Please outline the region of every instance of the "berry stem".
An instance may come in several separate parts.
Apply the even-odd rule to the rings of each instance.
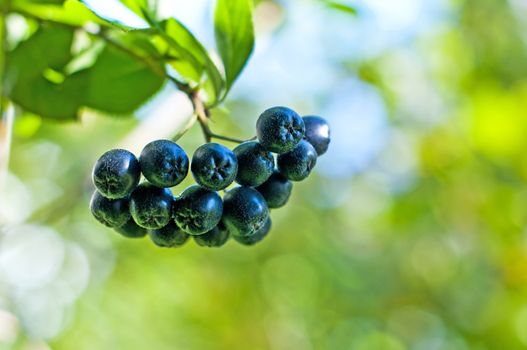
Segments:
[[[212,139],[213,138],[235,143],[242,143],[247,141],[248,140],[243,140],[226,136],[213,133],[210,135]]]
[[[206,142],[211,142],[212,139],[217,139],[235,143],[242,143],[248,140],[243,140],[222,135],[215,133],[211,130],[209,124],[210,114],[208,109],[200,98],[198,92],[194,91],[190,96],[197,119],[200,125]],[[256,138],[256,137],[249,139],[252,140]]]
[[[206,142],[210,142],[213,134],[208,124],[208,111],[200,97],[197,91],[196,91],[189,95],[191,100],[195,114],[200,125]]]

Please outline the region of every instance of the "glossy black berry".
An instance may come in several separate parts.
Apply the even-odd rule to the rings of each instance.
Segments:
[[[291,194],[292,189],[293,185],[291,182],[278,172],[274,172],[268,180],[264,183],[256,188],[256,189],[265,199],[269,208],[277,208],[281,207],[286,204]]]
[[[155,229],[163,227],[168,224],[172,216],[173,196],[170,190],[158,187],[146,182],[139,185],[132,193],[130,199],[130,212],[135,222],[140,226],[149,229]]]
[[[223,226],[221,222],[211,230],[203,234],[193,237],[196,243],[201,246],[206,247],[220,247],[224,245],[228,241],[229,237],[229,231]]]
[[[199,147],[194,154],[191,163],[191,169],[193,176],[197,183],[203,187],[214,191],[221,190],[229,186],[234,180],[237,174],[238,164],[235,154],[229,149],[222,145],[214,143],[208,143]]]
[[[223,203],[221,197],[215,192],[206,189],[198,185],[194,185],[187,188],[176,201],[174,207],[174,219],[177,225],[184,231],[192,235],[197,235],[205,233],[215,227],[221,219],[223,208]]]
[[[264,198],[258,191],[250,187],[241,186],[232,189],[225,194],[224,199],[224,209],[222,221],[233,236],[250,236],[256,233],[265,223],[269,215],[269,211]]]
[[[250,236],[233,236],[236,241],[244,245],[250,246],[255,244],[261,241],[267,236],[270,231],[272,226],[272,222],[270,216],[266,221],[264,225],[254,234]]]
[[[238,160],[238,170],[236,178],[236,182],[244,186],[258,186],[265,182],[271,175],[274,169],[274,159],[272,153],[265,149],[259,142],[253,141],[249,141],[238,145],[233,151]]]
[[[171,220],[167,225],[163,227],[158,229],[154,229],[149,231],[149,236],[153,243],[158,246],[163,247],[173,247],[182,246],[188,240],[189,236],[188,234],[184,232]]]
[[[326,120],[318,116],[304,116],[303,118],[305,125],[305,138],[315,149],[319,157],[327,151],[330,141],[330,130],[329,125]]]
[[[147,234],[147,230],[137,225],[134,220],[131,218],[122,226],[114,229],[116,231],[125,237],[130,238],[139,238],[143,237]]]
[[[93,215],[98,221],[107,226],[115,228],[124,225],[130,217],[129,208],[129,202],[128,198],[116,199],[109,199],[104,197],[96,190],[91,197],[90,208]]]
[[[140,164],[136,157],[129,151],[121,149],[113,149],[103,154],[97,161],[93,169],[92,174],[93,182],[99,192],[104,196],[112,199],[123,198],[129,195],[137,185],[140,179]]]
[[[317,158],[317,154],[315,149],[309,142],[302,140],[293,150],[287,153],[279,155],[277,159],[277,164],[279,172],[288,179],[294,181],[300,181],[308,177],[309,174],[316,164]]]
[[[146,145],[142,151],[139,160],[141,166],[141,170],[146,179],[155,186],[162,187],[173,187],[180,183],[187,176],[189,165],[189,160],[183,149],[174,142],[167,140],[156,140]]]
[[[262,145],[268,150],[279,154],[287,152],[293,149],[296,145],[304,136],[305,128],[303,119],[294,111],[286,107],[273,107],[263,112],[257,120],[256,131],[258,139]]]

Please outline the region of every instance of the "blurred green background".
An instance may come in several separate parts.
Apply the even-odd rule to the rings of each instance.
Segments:
[[[257,47],[224,107],[212,115],[214,130],[235,137],[251,137],[258,114],[272,105],[288,105],[302,114],[320,114],[331,122],[333,135],[329,153],[320,158],[314,176],[295,185],[289,205],[272,213],[274,227],[268,238],[254,247],[243,247],[232,240],[220,249],[199,248],[193,241],[179,249],[159,249],[147,239],[128,240],[95,222],[87,208],[91,193],[90,170],[96,159],[109,148],[126,147],[137,153],[148,141],[172,132],[171,118],[185,118],[190,112],[188,102],[169,87],[131,118],[116,118],[86,111],[78,123],[52,123],[28,114],[16,116],[9,173],[0,209],[2,236],[0,243],[0,349],[64,349],[311,349],[404,350],[527,349],[527,76],[527,1],[519,0],[350,1],[356,12],[330,1],[305,0],[263,1],[257,3],[255,13]],[[160,1],[206,42],[211,42],[211,1]],[[190,154],[204,141],[196,125],[179,142]],[[190,180],[172,190],[179,194]]]

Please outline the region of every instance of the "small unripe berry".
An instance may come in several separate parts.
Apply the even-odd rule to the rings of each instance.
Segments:
[[[294,111],[286,107],[273,107],[263,112],[257,120],[256,130],[258,139],[264,148],[275,153],[281,154],[292,150],[295,146],[304,136],[305,128],[303,119]]]
[[[180,197],[176,199],[174,207],[174,219],[177,225],[185,232],[192,235],[197,235],[205,233],[215,227],[221,219],[223,210],[223,203],[221,197],[215,192],[206,189],[197,185],[193,185],[184,190]]]
[[[197,244],[204,247],[220,247],[224,245],[228,241],[229,237],[229,231],[223,226],[221,222],[211,230],[201,235],[193,236],[194,239]]]
[[[259,186],[255,188],[265,199],[269,208],[279,208],[285,205],[290,197],[293,185],[291,182],[278,172],[274,172],[271,176],[266,182]]]
[[[169,189],[160,188],[146,182],[139,185],[132,193],[130,199],[130,211],[135,222],[140,226],[149,229],[157,229],[165,226],[170,220],[172,216],[173,195]]]
[[[167,225],[161,228],[157,229],[149,230],[149,236],[153,243],[158,246],[163,247],[174,247],[181,246],[188,240],[189,236],[188,234],[184,232],[171,220]]]
[[[130,219],[129,204],[128,198],[114,199],[109,199],[104,197],[96,190],[91,197],[90,208],[93,215],[98,221],[107,226],[115,228],[123,225]]]
[[[288,179],[294,181],[301,181],[308,177],[311,171],[316,164],[317,158],[317,154],[315,149],[309,142],[302,140],[293,150],[287,153],[279,155],[277,159],[277,164],[279,172]]]
[[[267,180],[273,172],[274,168],[274,159],[272,154],[259,143],[255,141],[249,141],[238,145],[233,151],[238,160],[238,170],[236,178],[236,182],[244,186],[258,186]]]
[[[199,147],[194,154],[191,163],[191,169],[193,176],[197,183],[203,187],[214,191],[221,190],[229,186],[234,180],[237,174],[238,164],[236,156],[231,150],[224,146],[216,143],[208,143]]]
[[[123,236],[129,238],[140,238],[144,237],[147,233],[146,229],[139,226],[138,226],[132,218],[130,218],[124,225],[114,229]]]
[[[146,145],[142,151],[139,160],[141,166],[141,170],[146,179],[155,186],[162,187],[173,187],[180,183],[187,176],[189,165],[189,160],[183,149],[174,142],[167,140],[156,140]]]
[[[129,151],[121,149],[113,149],[105,153],[99,158],[94,166],[92,173],[93,182],[97,189],[104,197],[114,199],[119,198],[123,198],[129,195],[137,185],[140,179],[140,164],[136,157]]]
[[[264,198],[258,191],[250,187],[240,186],[228,191],[224,197],[224,210],[222,220],[226,227],[233,236],[251,236],[263,226],[269,215],[269,211]]]
[[[330,130],[329,125],[326,120],[318,116],[304,116],[303,118],[305,125],[305,139],[314,147],[316,151],[318,156],[325,154],[327,150],[331,139],[330,136]]]
[[[236,241],[244,245],[250,246],[255,244],[261,241],[267,236],[270,231],[272,226],[272,222],[270,216],[266,221],[264,225],[254,234],[250,236],[233,236]]]

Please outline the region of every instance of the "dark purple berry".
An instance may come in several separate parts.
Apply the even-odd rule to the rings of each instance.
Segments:
[[[269,208],[277,208],[281,207],[286,204],[291,194],[293,185],[291,182],[278,172],[274,172],[271,176],[266,182],[259,186],[255,188],[265,199]]]
[[[228,240],[230,235],[228,230],[223,226],[221,222],[215,227],[209,231],[204,234],[198,235],[193,237],[196,243],[201,246],[206,247],[220,247],[224,245]]]
[[[114,199],[109,199],[103,196],[97,191],[95,191],[92,196],[90,203],[90,208],[93,215],[98,221],[107,226],[113,228],[122,226],[130,219],[129,204],[128,198]]]
[[[273,156],[270,152],[263,148],[261,144],[255,141],[249,141],[238,145],[233,151],[238,160],[238,170],[236,178],[236,182],[244,186],[259,186],[269,178],[273,172],[274,168],[274,160]]]
[[[250,187],[240,186],[228,191],[224,197],[224,210],[222,220],[226,227],[233,236],[250,236],[254,234],[264,225],[269,215],[269,211],[264,198],[258,191]]]
[[[140,238],[144,237],[147,233],[146,229],[139,226],[138,226],[132,218],[130,218],[124,225],[114,229],[123,236],[129,238]]]
[[[173,187],[180,183],[187,176],[189,165],[189,160],[183,149],[174,142],[167,140],[156,140],[146,145],[142,151],[139,160],[141,166],[141,170],[146,179],[155,186],[162,187]]]
[[[174,219],[177,225],[185,232],[192,235],[198,235],[203,234],[215,227],[221,219],[223,210],[223,203],[221,197],[215,192],[206,189],[197,185],[193,185],[184,190],[180,197],[176,199],[173,212]]]
[[[191,163],[191,170],[194,178],[199,185],[210,190],[216,191],[221,190],[229,186],[234,180],[237,174],[238,164],[235,154],[229,149],[222,145],[214,143],[208,143],[199,147],[194,154]]]
[[[314,147],[316,151],[318,156],[325,154],[327,150],[331,140],[330,135],[330,130],[329,125],[326,120],[318,116],[304,116],[303,118],[305,125],[305,139]]]
[[[172,216],[173,195],[169,189],[160,188],[146,182],[139,185],[132,193],[130,199],[130,212],[135,222],[140,226],[149,229],[157,229],[163,227],[168,224]]]
[[[139,182],[140,178],[140,166],[139,162],[131,152],[121,149],[113,149],[103,154],[97,161],[93,169],[92,174],[93,183],[97,189],[104,197],[113,199],[126,197],[133,191]]]
[[[287,153],[279,155],[277,159],[277,164],[279,172],[286,178],[293,181],[300,181],[307,178],[316,164],[317,158],[317,154],[315,149],[309,142],[302,140],[293,150]]]
[[[256,233],[251,236],[233,236],[236,241],[244,245],[250,246],[255,244],[259,242],[265,238],[271,230],[272,224],[271,218],[269,217],[265,223]]]
[[[263,112],[258,119],[256,129],[258,139],[264,148],[275,153],[281,154],[292,150],[296,145],[304,136],[305,128],[303,119],[294,111],[286,107],[273,107]]]
[[[174,247],[181,246],[188,240],[189,236],[188,234],[184,232],[171,220],[167,225],[161,228],[157,229],[149,230],[149,236],[153,243],[158,246],[163,247]]]

